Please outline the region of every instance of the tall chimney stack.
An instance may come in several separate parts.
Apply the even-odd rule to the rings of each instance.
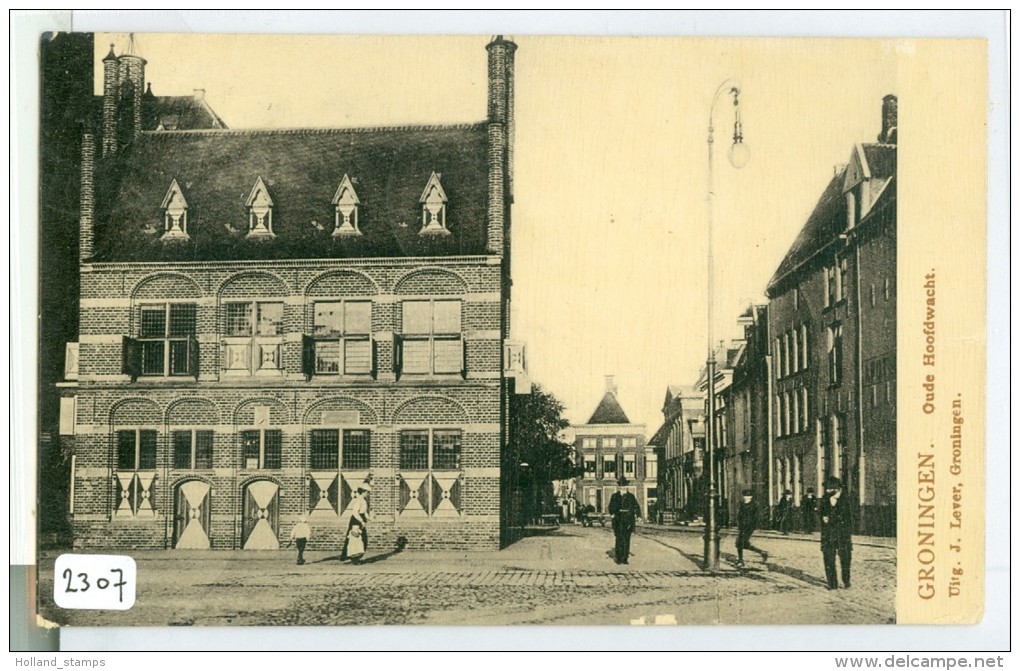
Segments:
[[[102,110],[102,157],[108,157],[117,152],[118,144],[117,134],[119,93],[118,87],[119,79],[119,63],[114,51],[114,45],[110,44],[110,53],[103,59],[104,79]]]
[[[878,138],[879,143],[897,144],[897,96],[890,94],[883,97],[882,112],[882,121],[881,132]]]
[[[80,207],[79,230],[79,260],[86,263],[94,254],[94,207],[95,147],[94,136],[91,129],[86,129],[82,139],[82,148],[80,174]]]
[[[497,35],[487,46],[488,56],[488,160],[489,176],[488,183],[487,252],[503,256],[507,225],[509,221],[509,206],[512,199],[512,144],[514,127],[513,118],[513,60],[516,44]]]
[[[145,77],[144,72],[146,60],[133,53],[126,53],[119,58],[120,68],[121,102],[121,111],[125,120],[123,130],[125,136],[122,141],[126,144],[139,135],[142,129],[142,97],[145,90]]]

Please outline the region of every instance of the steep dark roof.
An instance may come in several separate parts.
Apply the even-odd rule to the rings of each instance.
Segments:
[[[824,191],[808,219],[767,286],[766,293],[772,296],[772,290],[789,274],[819,251],[832,242],[845,226],[846,208],[842,193],[842,189],[846,173],[845,169],[834,176]],[[895,176],[897,163],[897,146],[893,144],[881,144],[869,143],[861,145],[866,163],[872,179],[884,180]]]
[[[178,125],[173,129],[182,130],[223,129],[228,128],[208,104],[191,96],[154,96],[147,100],[143,98],[143,130],[154,130],[168,119],[172,119]]]
[[[589,420],[587,424],[630,424],[630,421],[617,400],[614,392],[606,392],[596,409]]]
[[[487,134],[485,124],[460,126],[359,129],[306,129],[302,130],[150,132],[141,134],[111,161],[105,162],[97,181],[96,261],[122,261],[478,255],[485,253],[487,182]],[[245,201],[259,176],[264,180],[274,204],[272,218],[276,239],[247,241],[248,217]],[[441,175],[441,184],[448,198],[446,222],[451,235],[421,235],[421,195],[433,171]],[[333,239],[335,209],[331,201],[343,175],[348,175],[360,200],[359,226],[363,236]],[[161,205],[171,183],[176,177],[188,205],[188,242],[164,243]]]
[[[823,192],[814,209],[767,286],[766,292],[770,295],[774,287],[791,272],[832,240],[837,231],[845,224],[845,203],[841,193],[846,170],[844,169],[834,176]]]
[[[191,96],[156,96],[147,91],[142,98],[142,131],[156,130],[164,119],[172,119],[176,124],[176,130],[193,130],[226,129],[227,125],[206,102]],[[93,108],[96,128],[103,128],[102,108],[103,104],[103,96],[93,96]]]
[[[897,163],[897,145],[893,144],[875,144],[871,143],[862,145],[862,146],[872,177],[883,179],[895,176]]]
[[[660,447],[664,446],[669,434],[673,427],[673,421],[670,419],[661,425],[651,439],[646,442],[646,447]]]

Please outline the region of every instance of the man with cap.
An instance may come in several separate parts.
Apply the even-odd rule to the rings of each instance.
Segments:
[[[625,478],[621,478],[618,482],[617,490],[610,499],[608,511],[612,516],[612,522],[615,538],[615,560],[617,564],[628,564],[629,562],[631,536],[636,526],[636,518],[640,516],[640,510],[635,495],[623,489],[629,484]]]
[[[819,503],[819,512],[821,524],[821,546],[828,590],[838,589],[836,569],[836,558],[839,557],[842,581],[845,588],[850,588],[852,544],[851,539],[851,515],[849,504],[843,494],[841,480],[835,477],[829,477],[824,485],[826,490]]]
[[[750,543],[751,534],[757,529],[759,520],[759,510],[757,504],[753,502],[753,493],[751,489],[744,489],[742,493],[742,501],[738,509],[737,518],[738,531],[736,544],[737,554],[737,566],[744,567],[743,554],[744,549],[755,552],[761,556],[763,562],[767,562],[768,553],[756,547]]]

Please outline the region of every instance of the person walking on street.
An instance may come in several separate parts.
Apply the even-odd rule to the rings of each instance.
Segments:
[[[351,515],[340,557],[342,561],[348,559],[357,564],[368,547],[368,539],[367,526],[369,518],[367,495],[371,490],[371,485],[367,481],[360,484],[357,489],[356,495],[349,507]],[[361,552],[353,552],[350,547],[352,536],[357,537],[356,544]]]
[[[304,552],[308,540],[311,534],[310,526],[307,521],[307,516],[303,516],[291,531],[291,540],[297,548],[297,565],[305,565]]]
[[[803,529],[804,533],[814,533],[817,521],[817,504],[814,489],[809,487],[801,502],[801,509],[803,517]]]
[[[759,510],[757,505],[753,500],[753,493],[751,489],[745,489],[742,493],[742,501],[738,509],[737,518],[737,525],[738,529],[736,545],[737,553],[737,567],[744,567],[743,553],[745,549],[752,551],[760,555],[763,563],[768,561],[768,553],[752,545],[750,541],[751,536],[758,527],[759,519]]]
[[[779,531],[785,535],[789,535],[793,514],[793,499],[791,490],[786,489],[781,500],[779,501],[777,513]]]
[[[836,569],[836,558],[839,558],[843,586],[849,589],[851,585],[851,559],[852,553],[851,530],[851,516],[849,504],[843,494],[841,481],[835,477],[830,477],[826,482],[826,491],[820,502],[819,509],[821,524],[821,546],[828,590],[838,589]]]
[[[609,512],[612,516],[612,522],[615,538],[615,560],[617,564],[629,564],[631,536],[636,526],[636,520],[640,515],[640,510],[635,495],[622,489],[628,485],[626,478],[621,478],[618,482],[617,490],[612,496],[609,503]]]

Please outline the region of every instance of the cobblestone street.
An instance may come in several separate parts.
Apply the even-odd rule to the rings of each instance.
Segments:
[[[723,534],[721,570],[707,575],[699,567],[703,538],[697,529],[645,525],[633,539],[631,564],[617,567],[610,557],[614,537],[608,528],[569,526],[535,531],[525,539],[498,553],[388,552],[375,547],[364,564],[352,567],[326,552],[308,553],[308,564],[295,566],[293,552],[140,552],[135,555],[140,575],[135,608],[125,612],[67,611],[52,605],[54,554],[40,559],[40,610],[45,618],[67,625],[287,625],[381,624],[478,625],[546,624],[572,625],[848,623],[881,624],[895,620],[895,549],[892,539],[855,539],[853,589],[827,592],[817,538],[764,532],[755,536],[754,543],[770,554],[767,565],[751,553],[746,570],[733,567],[733,536]]]

